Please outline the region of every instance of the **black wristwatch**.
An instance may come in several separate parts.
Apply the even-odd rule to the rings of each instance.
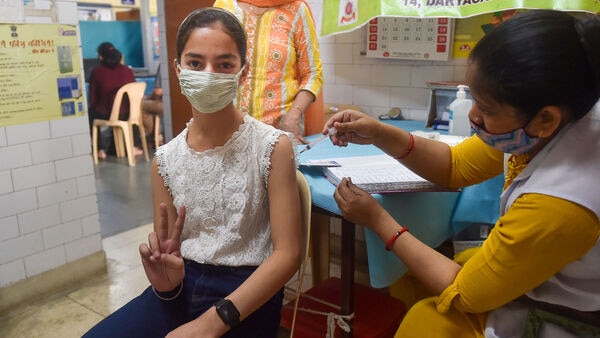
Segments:
[[[227,299],[222,299],[214,304],[214,305],[219,316],[223,321],[224,323],[232,328],[236,326],[240,323],[239,319],[240,315],[239,311],[231,301]]]

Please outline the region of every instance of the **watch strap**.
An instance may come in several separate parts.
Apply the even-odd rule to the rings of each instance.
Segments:
[[[240,323],[240,314],[238,310],[235,306],[230,300],[226,299],[222,299],[214,304],[217,313],[224,323],[232,328],[236,326]]]

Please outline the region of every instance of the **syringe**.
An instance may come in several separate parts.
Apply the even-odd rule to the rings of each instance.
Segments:
[[[337,133],[337,130],[333,127],[332,126],[329,130],[327,135],[321,135],[320,137],[306,145],[307,146],[298,153],[299,154],[300,154],[312,148],[327,138]]]

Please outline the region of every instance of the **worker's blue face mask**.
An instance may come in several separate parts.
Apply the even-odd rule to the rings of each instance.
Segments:
[[[180,71],[179,80],[182,93],[189,101],[195,109],[202,113],[213,113],[219,111],[233,101],[238,90],[239,78],[243,70],[243,66],[237,74],[213,73],[214,72],[197,71],[183,68],[178,66]]]
[[[533,138],[528,136],[524,129],[529,123],[525,124],[524,126],[507,133],[499,134],[493,134],[486,131],[483,127],[479,126],[470,120],[472,132],[477,135],[480,139],[493,148],[503,152],[518,155],[529,152],[540,140],[538,137]]]

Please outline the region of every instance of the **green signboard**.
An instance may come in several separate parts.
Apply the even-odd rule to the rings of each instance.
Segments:
[[[595,13],[600,12],[600,0],[323,0],[321,37],[352,30],[362,26],[376,16],[425,17],[437,17],[464,18],[482,14],[512,9],[551,9],[569,11],[581,11]]]

